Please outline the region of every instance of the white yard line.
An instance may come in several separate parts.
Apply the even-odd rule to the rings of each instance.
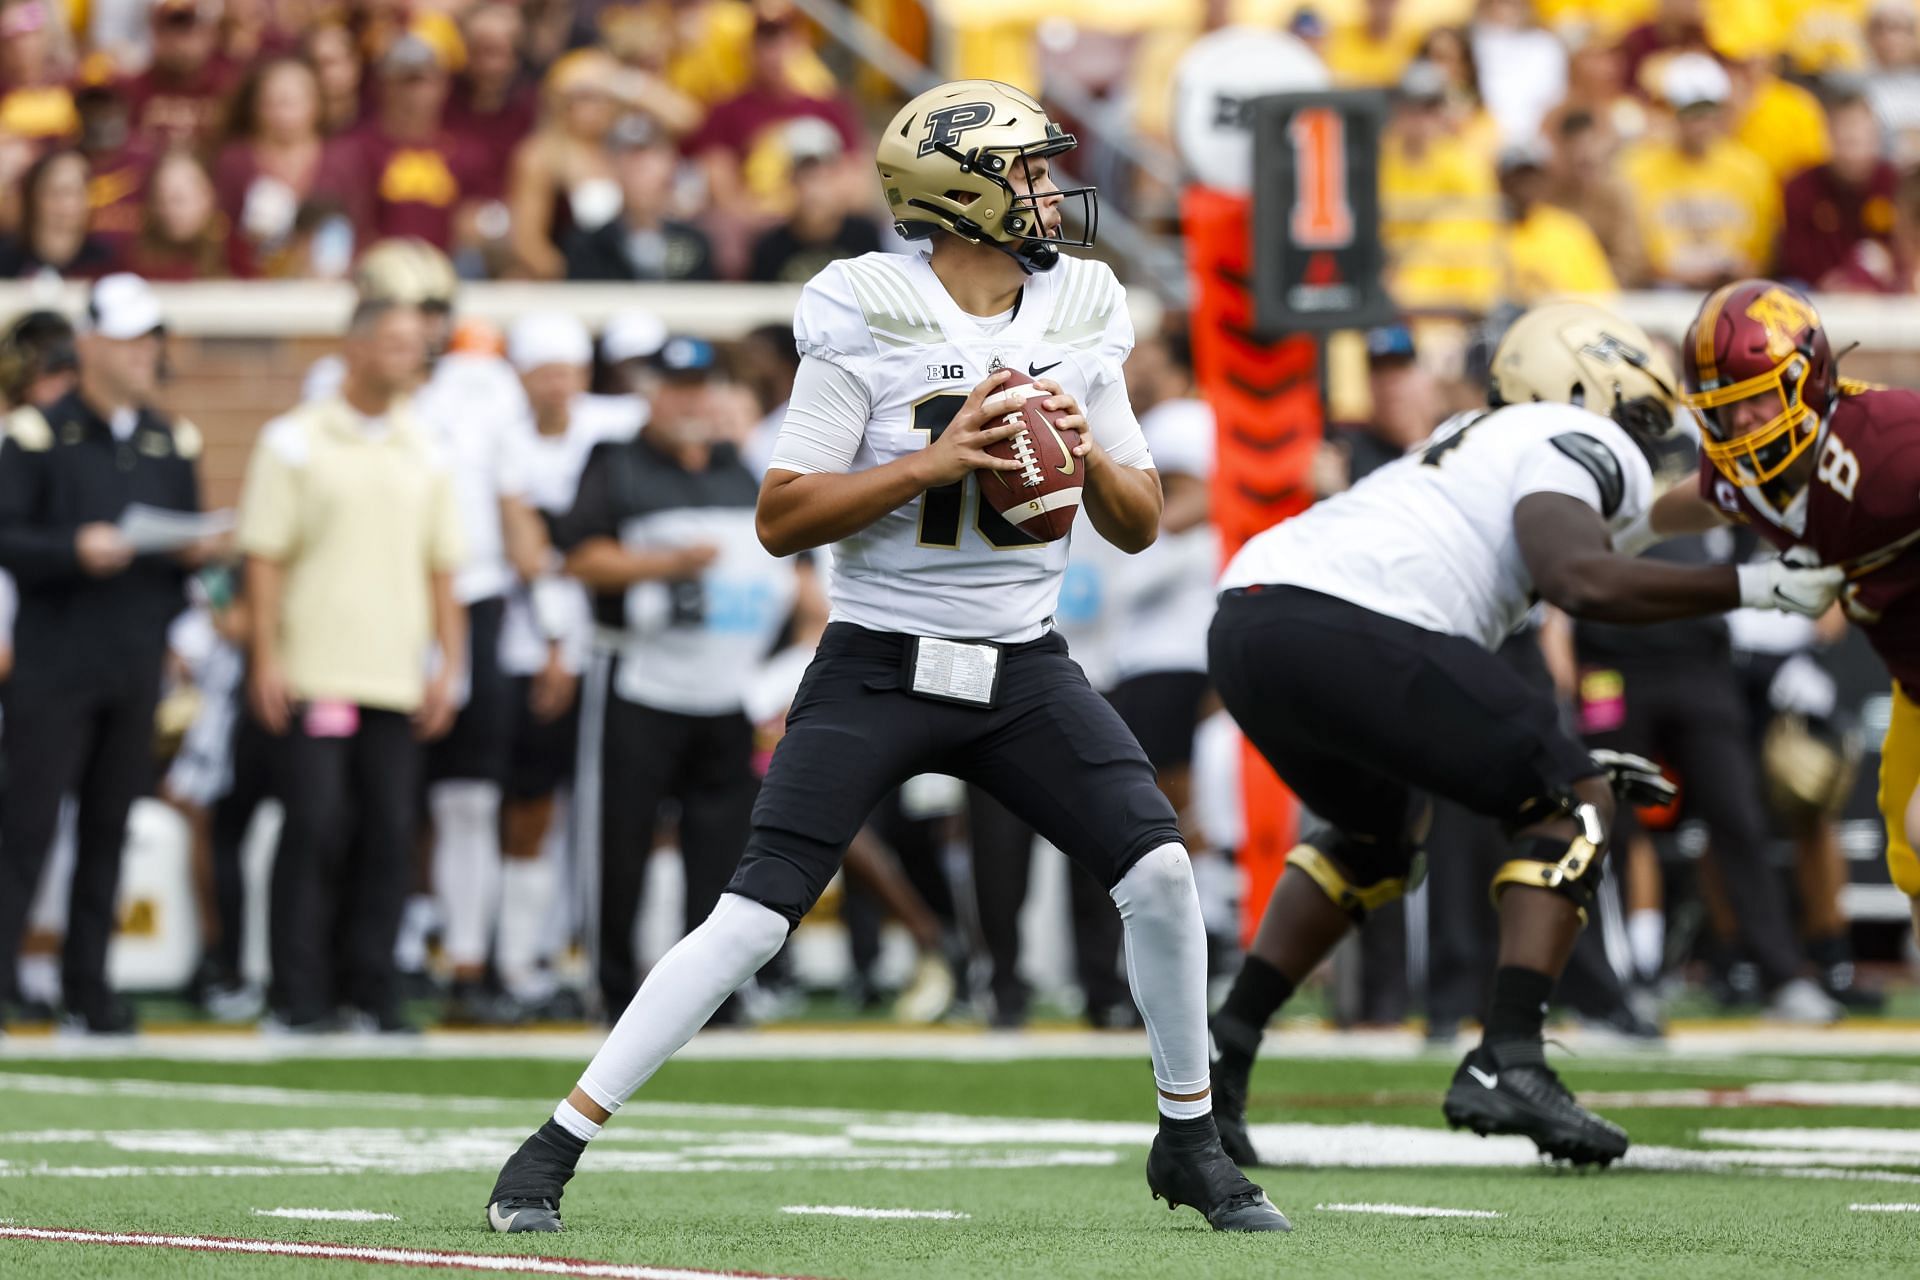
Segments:
[[[1854,1203],[1849,1206],[1850,1210],[1856,1212],[1905,1213],[1920,1213],[1920,1203]]]
[[[358,1209],[338,1210],[334,1209],[277,1207],[272,1209],[255,1208],[250,1212],[257,1217],[318,1221],[372,1222],[383,1221],[399,1221],[398,1215]]]
[[[1361,1202],[1357,1203],[1322,1203],[1314,1206],[1317,1211],[1325,1211],[1419,1218],[1448,1218],[1497,1219],[1504,1216],[1500,1212],[1487,1210],[1414,1206],[1394,1204]]]
[[[889,1208],[871,1208],[837,1205],[790,1205],[782,1207],[782,1212],[787,1214],[869,1219],[963,1220],[971,1218],[971,1214],[949,1210],[920,1210]]]
[[[0,1225],[0,1238],[43,1242],[124,1246],[205,1252],[292,1257],[349,1262],[501,1273],[549,1275],[597,1280],[713,1280],[730,1277],[750,1277],[754,1280],[798,1280],[786,1277],[763,1277],[760,1273],[730,1272],[606,1263],[575,1259],[356,1246],[332,1244],[147,1233],[116,1233]]]

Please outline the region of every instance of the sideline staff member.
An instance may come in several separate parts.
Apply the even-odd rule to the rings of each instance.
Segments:
[[[186,421],[173,422],[145,405],[158,383],[162,322],[158,300],[143,280],[123,273],[97,282],[79,338],[80,376],[77,388],[40,411],[28,406],[12,414],[0,453],[0,566],[14,574],[20,590],[15,669],[7,697],[4,753],[10,790],[0,837],[0,1000],[14,1000],[14,958],[53,836],[61,797],[71,791],[78,799],[77,857],[63,960],[63,990],[71,1024],[90,1032],[125,1033],[135,1028],[134,1014],[107,986],[106,959],[130,805],[150,785],[154,715],[169,624],[183,608],[186,567],[204,557],[202,547],[177,556],[137,555],[115,523],[133,502],[194,513],[200,507],[195,461],[200,451],[200,433]]]
[[[466,619],[453,596],[452,577],[462,561],[461,534],[449,473],[405,400],[425,360],[423,320],[417,307],[362,301],[354,312],[344,348],[345,375],[338,395],[307,402],[263,428],[249,465],[241,505],[240,535],[254,620],[249,689],[254,712],[266,730],[282,738],[284,826],[270,891],[271,1005],[281,1026],[301,1032],[328,1028],[342,998],[381,1031],[404,1030],[393,952],[410,873],[420,772],[420,744],[445,734],[454,714],[453,679],[465,664]],[[441,659],[432,677],[427,674],[432,643],[438,639]]]

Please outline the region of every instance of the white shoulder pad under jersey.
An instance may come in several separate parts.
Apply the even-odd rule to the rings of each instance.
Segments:
[[[1525,618],[1534,589],[1513,533],[1513,508],[1533,492],[1564,494],[1591,506],[1616,536],[1652,501],[1653,481],[1647,458],[1623,429],[1610,420],[1568,405],[1537,403],[1458,415],[1402,458],[1377,470],[1348,492],[1336,496],[1252,539],[1227,567],[1222,587],[1288,583],[1332,595],[1428,629],[1463,636],[1494,648]]]
[[[1125,400],[1121,366],[1134,341],[1123,289],[1105,264],[1064,257],[1053,271],[1029,276],[1011,320],[984,320],[961,311],[923,256],[875,253],[833,263],[806,285],[794,322],[799,353],[828,362],[858,377],[868,417],[844,470],[857,471],[889,463],[928,446],[946,426],[974,386],[1000,365],[1056,380],[1087,409],[1096,437],[1121,466],[1150,467],[1151,457]],[[1068,542],[1035,543],[981,502],[973,478],[925,493],[834,547],[833,617],[873,629],[952,637],[1023,641],[1043,634],[1052,621]],[[819,412],[796,395],[793,411]],[[780,443],[770,465],[781,466]]]

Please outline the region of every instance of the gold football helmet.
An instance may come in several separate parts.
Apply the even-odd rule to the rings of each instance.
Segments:
[[[1094,187],[1036,191],[1024,160],[1061,155],[1077,146],[1077,138],[1061,129],[1034,98],[1012,86],[991,80],[960,80],[923,92],[903,106],[883,132],[875,157],[884,192],[900,235],[909,240],[926,238],[942,229],[966,240],[994,246],[1016,258],[1029,271],[1045,271],[1057,264],[1061,246],[1088,247],[1095,242],[1098,203]],[[1079,239],[1044,232],[1040,215],[1041,205],[1057,196],[1065,205],[1078,201],[1077,220],[1084,230]]]
[[[426,308],[451,309],[459,281],[448,256],[423,239],[408,237],[383,239],[368,247],[356,266],[351,279],[361,300],[409,304]]]
[[[1677,382],[1669,362],[1640,327],[1590,302],[1567,300],[1541,304],[1527,311],[1506,331],[1493,356],[1490,372],[1489,402],[1496,406],[1545,401],[1571,404],[1610,418],[1642,440],[1656,440],[1673,432]]]

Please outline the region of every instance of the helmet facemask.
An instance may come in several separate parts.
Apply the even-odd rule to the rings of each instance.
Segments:
[[[995,235],[968,210],[982,200],[991,200],[994,196],[959,190],[948,192],[940,199],[909,198],[906,204],[933,214],[938,224],[964,239],[993,246],[1015,257],[1027,271],[1047,271],[1057,264],[1061,247],[1089,248],[1095,243],[1098,217],[1097,191],[1091,185],[1037,192],[1027,160],[1053,157],[1074,149],[1077,139],[1050,122],[1045,141],[1017,146],[978,146],[964,151],[943,142],[934,142],[933,149],[953,161],[963,175],[980,175],[999,188],[1007,202]],[[899,222],[895,226],[905,239],[924,239],[936,229],[936,222]],[[1061,223],[1052,236],[1044,232],[1043,205],[1060,204]],[[1065,234],[1068,221],[1078,222],[1083,231],[1077,238]]]
[[[1799,349],[1773,369],[1725,386],[1708,386],[1683,398],[1701,423],[1705,455],[1728,480],[1743,487],[1764,487],[1779,478],[1812,446],[1819,432],[1821,414],[1806,401],[1805,388],[1813,363],[1809,352]],[[1762,405],[1765,416],[1758,427],[1742,432],[1738,426],[1741,418],[1753,420],[1754,410],[1737,411],[1741,405]]]

